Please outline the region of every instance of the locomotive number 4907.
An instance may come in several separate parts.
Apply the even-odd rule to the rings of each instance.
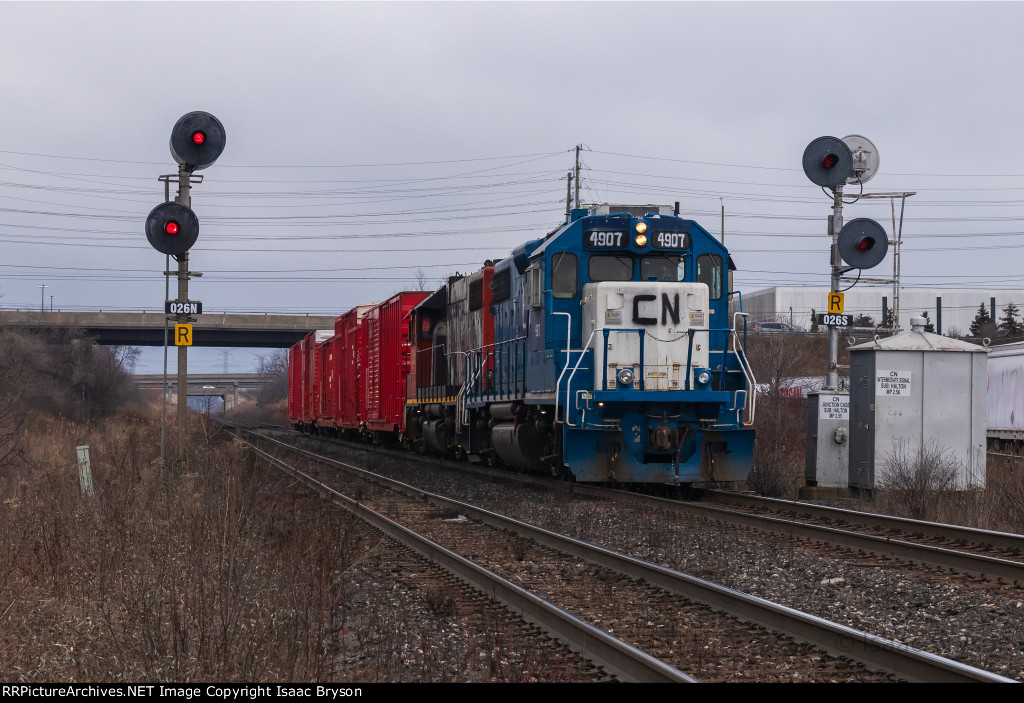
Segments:
[[[624,232],[620,231],[587,231],[585,238],[585,243],[588,248],[623,248]]]
[[[657,249],[688,249],[690,245],[687,232],[661,231],[655,234],[652,241],[652,246]]]

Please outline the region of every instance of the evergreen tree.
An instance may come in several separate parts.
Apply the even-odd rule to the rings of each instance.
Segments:
[[[874,319],[870,316],[865,314],[861,314],[854,318],[853,323],[853,327],[875,327]]]
[[[1020,335],[1022,330],[1022,321],[1018,319],[1019,309],[1011,300],[1002,310],[1003,315],[1000,319],[998,329],[1003,336],[1010,337],[1015,337]]]
[[[926,320],[924,331],[930,333],[935,333],[935,328],[933,323],[931,322],[929,314],[926,310],[922,313],[922,317]]]
[[[815,333],[820,331],[816,310],[812,308],[811,311],[811,325],[810,332]]]
[[[976,337],[983,336],[985,328],[989,327],[992,319],[984,303],[982,303],[979,308],[977,313],[969,328],[972,335]]]
[[[883,319],[879,326],[881,328],[885,328],[890,330],[894,330],[895,326],[895,315],[893,309],[888,309],[883,317]]]

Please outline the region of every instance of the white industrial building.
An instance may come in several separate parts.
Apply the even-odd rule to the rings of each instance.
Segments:
[[[926,312],[937,333],[948,335],[952,330],[967,335],[980,306],[984,304],[991,316],[994,299],[994,320],[998,323],[1004,307],[1012,301],[1024,314],[1024,290],[976,290],[933,288],[902,288],[899,295],[900,329],[910,330],[910,318],[920,316]],[[798,329],[810,330],[812,312],[819,314],[827,312],[828,287],[772,287],[742,295],[743,312],[749,313],[749,323],[768,320],[786,322]],[[881,324],[887,311],[893,308],[893,287],[858,285],[845,292],[845,313],[857,316],[864,314],[872,317],[876,325]],[[731,311],[739,311],[739,295],[732,300]]]

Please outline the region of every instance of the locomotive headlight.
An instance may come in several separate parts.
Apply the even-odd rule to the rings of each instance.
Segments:
[[[705,385],[709,383],[711,379],[711,376],[709,372],[705,370],[701,370],[697,375],[697,382],[703,385]]]
[[[624,385],[632,385],[634,378],[634,372],[632,368],[623,368],[617,371],[616,377],[619,384]]]
[[[637,234],[634,241],[637,246],[645,246],[647,243],[647,239],[646,235],[642,234]]]

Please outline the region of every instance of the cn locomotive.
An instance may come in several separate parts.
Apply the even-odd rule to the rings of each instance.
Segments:
[[[583,482],[681,485],[744,481],[752,463],[756,387],[745,353],[745,318],[740,311],[729,320],[729,271],[735,268],[726,248],[697,223],[680,217],[670,206],[598,206],[574,209],[567,221],[543,237],[518,245],[508,257],[470,274],[454,276],[436,291],[402,292],[381,303],[359,306],[338,318],[334,330],[311,333],[289,351],[289,417],[295,429],[353,437]]]

